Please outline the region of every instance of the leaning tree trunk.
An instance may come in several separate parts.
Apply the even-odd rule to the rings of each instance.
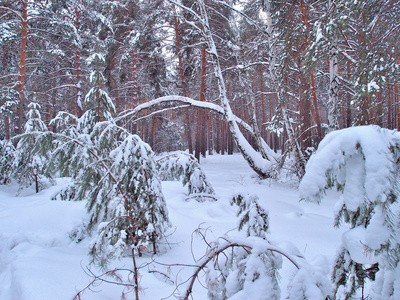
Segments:
[[[231,133],[237,147],[240,152],[249,165],[259,176],[264,178],[271,177],[274,171],[274,165],[268,160],[263,158],[261,154],[254,149],[246,139],[240,130],[236,121],[230,105],[230,102],[227,96],[227,92],[219,60],[219,57],[209,23],[204,0],[199,0],[200,12],[201,10],[204,35],[208,43],[209,53],[212,55],[213,59],[214,70],[217,78],[220,98],[222,102],[222,106],[224,110],[225,119],[227,120],[228,128]]]

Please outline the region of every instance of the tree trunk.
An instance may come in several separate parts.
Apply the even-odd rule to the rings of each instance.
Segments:
[[[82,115],[83,111],[83,103],[82,94],[81,83],[82,85],[81,78],[81,56],[80,51],[78,47],[76,47],[75,52],[75,73],[77,92],[77,97],[74,110],[74,114],[79,117]],[[80,25],[80,12],[77,6],[75,9],[75,20],[74,25],[77,33],[78,33]]]
[[[177,16],[174,16],[175,41],[176,49],[177,49],[178,63],[180,77],[182,89],[182,94],[185,98],[187,95],[184,74],[182,56],[179,36],[179,32],[178,21]],[[190,109],[188,108],[184,110],[186,110],[185,117],[185,134],[187,139],[189,154],[193,154],[192,134],[191,130]]]
[[[265,178],[271,176],[272,168],[271,162],[262,158],[261,154],[255,151],[247,141],[240,130],[233,114],[227,94],[226,88],[215,43],[211,31],[204,1],[199,0],[199,4],[204,22],[204,33],[209,46],[209,51],[213,57],[215,72],[217,78],[220,95],[219,97],[221,100],[228,126],[234,140],[237,147],[251,168],[261,177]]]
[[[17,88],[19,96],[19,103],[17,113],[18,118],[17,125],[17,133],[22,133],[22,127],[24,116],[24,95],[25,83],[26,65],[27,43],[28,37],[27,33],[28,29],[28,19],[27,8],[28,0],[21,0],[22,5],[21,22],[21,33],[20,54],[19,71]]]
[[[206,155],[206,139],[205,130],[206,128],[204,111],[199,109],[198,114],[198,120],[197,127],[195,156],[200,163],[200,153],[204,158]],[[200,101],[205,101],[206,85],[206,48],[205,44],[202,49],[201,71],[200,82]]]
[[[336,41],[332,41],[329,50],[329,69],[330,79],[329,84],[328,117],[329,129],[334,130],[339,128],[338,117],[338,109],[339,99],[338,94],[339,90],[338,73],[338,55]]]

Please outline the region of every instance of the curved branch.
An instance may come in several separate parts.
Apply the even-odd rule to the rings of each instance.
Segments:
[[[123,114],[117,117],[116,120],[117,121],[130,117],[141,112],[142,111],[164,103],[175,103],[173,102],[183,103],[188,106],[205,109],[219,114],[223,116],[225,115],[224,109],[220,106],[213,103],[195,100],[191,98],[177,95],[171,95],[169,96],[163,96],[136,106],[134,109],[123,112]],[[247,131],[254,136],[254,133],[251,126],[237,116],[234,116],[236,122],[242,126]],[[151,114],[160,113],[165,110],[160,110]]]
[[[230,248],[239,247],[243,248],[251,252],[255,246],[250,242],[245,241],[235,242],[230,241],[226,239],[226,243],[221,245],[215,249],[211,249],[208,253],[202,260],[192,276],[188,286],[185,292],[184,300],[188,300],[195,282],[201,270],[205,268],[210,261],[211,261],[226,250]],[[268,251],[275,252],[280,254],[285,257],[298,269],[300,269],[299,265],[290,255],[286,253],[282,250],[276,247],[271,246],[269,243],[265,242],[266,246],[261,249],[260,253],[264,253]]]
[[[5,10],[10,12],[14,14],[22,21],[24,21],[23,16],[22,18],[21,14],[18,14],[20,13],[10,8],[2,6],[0,6],[0,10]]]
[[[169,104],[182,103],[188,106],[204,109],[214,112],[222,116],[227,120],[226,114],[224,108],[219,105],[213,103],[195,100],[191,98],[177,95],[166,96],[157,98],[153,100],[143,103],[135,107],[134,109],[126,111],[116,118],[117,122],[124,119],[134,116],[139,113],[147,109],[152,108],[159,105],[165,104]],[[251,126],[243,120],[232,113],[232,116],[237,124],[241,125],[253,138],[256,138],[256,134]],[[262,146],[264,150],[268,155],[268,157],[272,163],[276,163],[278,157],[268,145],[263,140]],[[149,116],[151,116],[155,114],[164,112],[167,109],[162,109],[151,113]],[[175,108],[181,108],[177,104]]]

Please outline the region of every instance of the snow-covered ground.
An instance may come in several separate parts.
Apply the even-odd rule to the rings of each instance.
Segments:
[[[201,165],[219,198],[218,202],[205,202],[185,201],[185,191],[180,182],[163,182],[163,191],[167,204],[172,227],[163,253],[154,257],[144,256],[138,259],[140,270],[141,299],[175,299],[176,286],[189,278],[194,269],[183,265],[193,265],[204,253],[206,245],[200,237],[193,233],[199,227],[206,229],[207,240],[211,241],[225,235],[237,236],[237,228],[236,208],[229,205],[230,199],[234,192],[241,191],[258,195],[260,204],[269,211],[270,221],[270,239],[284,248],[289,249],[295,245],[311,264],[318,264],[329,272],[344,229],[333,229],[333,208],[338,196],[335,192],[328,193],[320,205],[300,202],[295,178],[287,178],[287,182],[259,181],[240,155],[227,156],[213,155],[202,160]],[[64,185],[62,180],[59,184],[36,194],[30,189],[23,190],[18,197],[16,185],[0,186],[0,299],[7,300],[11,299],[22,300],[71,299],[94,279],[87,275],[89,267],[94,274],[102,274],[101,270],[89,265],[88,248],[90,237],[78,243],[72,241],[70,235],[74,227],[79,226],[86,217],[85,202],[51,201],[52,196]],[[119,299],[124,288],[111,284],[103,283],[83,293],[81,299]],[[293,271],[293,267],[284,259],[283,267],[280,272],[280,284],[282,291],[282,299],[286,297],[285,286]],[[193,290],[193,299],[206,299],[207,290],[198,283]],[[110,267],[131,268],[131,260],[127,258],[113,263]],[[134,299],[133,292],[126,295],[127,299]]]

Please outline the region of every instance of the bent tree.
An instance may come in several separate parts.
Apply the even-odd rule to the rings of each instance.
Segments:
[[[131,110],[127,111],[120,115],[119,119],[131,118],[141,112],[146,111],[150,108],[158,107],[161,104],[170,104],[171,108],[163,108],[148,115],[149,116],[171,109],[180,108],[190,106],[204,109],[219,113],[225,121],[239,151],[252,169],[262,178],[274,177],[281,166],[282,157],[278,155],[270,148],[262,137],[260,131],[255,122],[251,122],[251,126],[233,114],[230,100],[228,94],[217,48],[214,38],[214,32],[210,25],[208,14],[208,8],[202,0],[196,2],[198,12],[174,0],[168,1],[192,16],[197,22],[191,22],[195,29],[200,31],[203,40],[207,45],[207,51],[212,58],[212,65],[217,82],[220,105],[197,101],[188,97],[176,96],[175,95],[158,98],[142,104]],[[283,116],[290,141],[290,145],[295,154],[297,172],[300,177],[304,174],[305,159],[301,149],[296,141],[286,110],[285,106],[282,102],[279,106]],[[246,138],[242,131],[243,129],[250,133],[255,142],[253,146]],[[248,18],[242,12],[241,16]],[[232,6],[230,8],[236,11]]]

